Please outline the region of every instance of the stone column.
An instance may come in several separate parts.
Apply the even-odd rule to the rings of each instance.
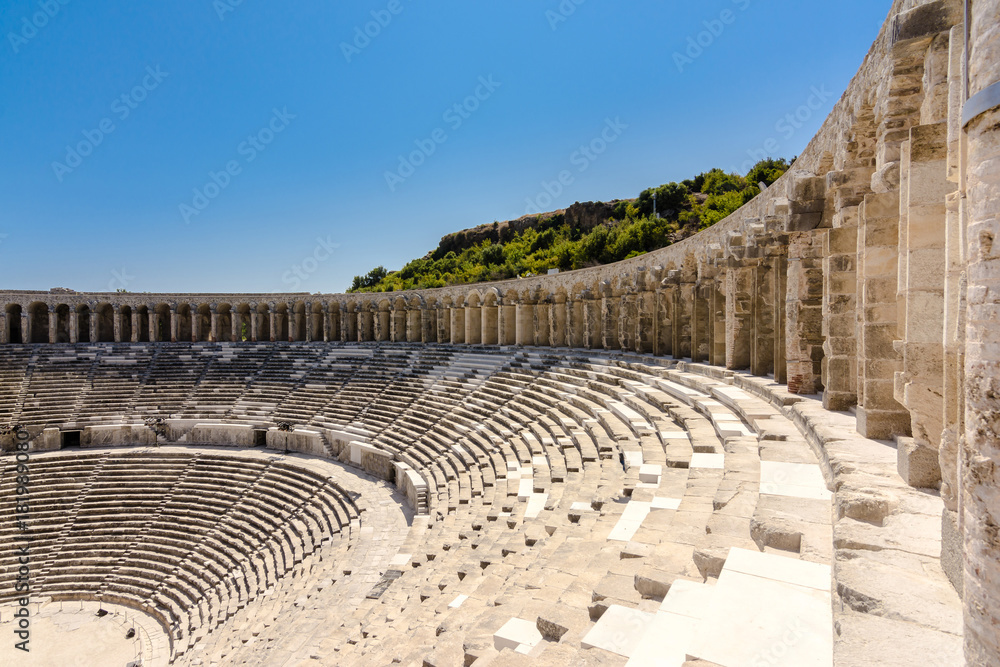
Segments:
[[[305,338],[305,342],[312,342],[313,338],[313,325],[312,318],[313,320],[312,303],[307,301],[304,306],[305,310],[305,325],[306,329]]]
[[[347,332],[349,325],[349,321],[346,304],[342,303],[339,304],[340,318],[340,338],[341,342],[347,342],[348,338],[348,334]]]
[[[57,314],[55,306],[49,305],[48,308],[48,319],[49,323],[48,327],[49,331],[49,343],[53,344],[57,342]]]
[[[551,342],[551,326],[550,322],[552,309],[550,304],[550,300],[545,299],[537,301],[533,309],[533,327],[534,339],[533,344],[537,346],[550,346]]]
[[[763,376],[773,373],[775,340],[774,311],[778,308],[773,300],[775,274],[771,261],[765,257],[757,261],[752,271],[752,293],[753,297],[750,366],[751,373],[758,376]]]
[[[119,304],[112,304],[113,320],[113,339],[115,343],[121,343],[121,308]]]
[[[159,342],[158,338],[159,324],[159,315],[155,309],[155,307],[149,307],[148,310],[149,342],[154,343]]]
[[[5,310],[0,310],[0,344],[9,344],[9,334],[8,317]]]
[[[99,315],[96,310],[96,303],[91,301],[88,305],[90,306],[89,328],[89,335],[90,343],[93,343],[97,342],[98,321]]]
[[[71,306],[69,313],[69,331],[70,343],[74,344],[78,343],[79,336],[78,329],[78,313],[75,306]],[[6,333],[6,324],[4,330]]]
[[[501,344],[508,344],[511,342],[516,345],[521,346],[534,344],[534,305],[529,301],[525,299],[520,299],[513,306],[515,311],[514,334],[513,341],[500,340]],[[501,326],[501,331],[509,327],[509,323],[505,321],[503,326]]]
[[[235,304],[230,306],[230,314],[231,334],[230,338],[231,342],[242,342],[242,333],[243,329],[242,324],[242,315],[239,311],[239,307]]]
[[[251,342],[258,342],[259,320],[260,316],[257,312],[257,308],[259,304],[255,303],[248,304],[249,312],[249,330]]]
[[[436,342],[437,330],[437,312],[435,308],[430,308],[425,305],[420,307],[421,325],[421,343],[431,343]]]
[[[27,310],[28,309],[22,309],[21,320],[21,324],[22,340],[26,343],[32,343],[32,334],[31,319]]]
[[[746,265],[748,261],[730,256],[727,261],[725,302],[726,306],[726,368],[732,370],[749,369],[751,364],[751,351],[753,343],[753,315],[754,293],[753,268]]]
[[[600,347],[610,350],[620,349],[619,331],[620,299],[615,297],[610,283],[605,282],[601,284],[600,313],[601,331]]]
[[[709,363],[713,365],[726,366],[726,300],[724,290],[726,279],[724,272],[723,275],[713,280],[709,286],[710,293],[709,300],[710,348]]]
[[[601,302],[591,291],[585,290],[580,297],[583,304],[583,347],[586,349],[599,349],[602,347],[601,308]]]
[[[135,343],[139,342],[140,338],[140,314],[137,306],[131,309],[131,333],[130,342]]]
[[[450,325],[451,335],[450,342],[453,344],[464,344],[466,341],[466,309],[464,305],[460,304],[454,304],[449,310],[451,320]]]
[[[201,338],[202,328],[201,317],[196,304],[190,302],[189,307],[191,323],[191,342],[198,342]]]
[[[902,367],[901,359],[893,344],[899,337],[897,286],[900,195],[898,191],[866,195],[860,211],[858,248],[859,252],[858,279],[859,311],[859,383],[858,432],[869,438],[886,439],[898,435],[910,435],[909,413],[896,401],[894,394],[894,376]]]
[[[451,339],[451,320],[450,309],[439,303],[436,306],[437,332],[436,342],[441,343],[448,343]]]
[[[270,342],[276,342],[277,338],[277,332],[276,328],[277,322],[276,304],[273,302],[268,303],[269,329],[269,336]]]
[[[962,506],[964,541],[965,660],[968,665],[1000,665],[1000,497],[1000,326],[1000,199],[1000,107],[995,106],[965,122],[967,150],[964,167],[965,195],[963,215],[967,224],[967,310],[965,364],[965,406],[966,440],[962,460]],[[1000,0],[975,0],[971,3],[969,93],[972,97],[1000,81],[996,16],[1000,15]]]
[[[298,338],[298,320],[295,311],[295,302],[288,302],[286,305],[287,331],[287,338],[288,342],[295,342]]]
[[[210,330],[208,338],[209,342],[218,342],[220,337],[220,326],[218,308],[218,303],[212,303],[209,305],[210,311]],[[199,314],[199,320],[201,319]]]

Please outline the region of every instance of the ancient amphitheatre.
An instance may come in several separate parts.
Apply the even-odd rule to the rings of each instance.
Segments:
[[[790,665],[1000,665],[1000,505],[997,379],[1000,375],[1000,266],[994,246],[1000,219],[1000,0],[895,0],[881,32],[841,100],[789,173],[730,217],[682,243],[612,265],[514,281],[391,294],[131,294],[0,291],[0,533],[0,623],[3,664],[282,665]],[[32,641],[31,657],[13,652],[19,627]]]

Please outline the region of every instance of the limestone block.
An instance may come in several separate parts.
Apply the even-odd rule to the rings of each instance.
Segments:
[[[897,438],[897,464],[899,474],[908,485],[918,488],[935,488],[940,484],[941,474],[938,450],[928,444],[919,442],[912,438]]]

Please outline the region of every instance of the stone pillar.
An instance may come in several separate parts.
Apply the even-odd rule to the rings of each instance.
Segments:
[[[786,317],[786,360],[788,391],[797,394],[814,394],[822,391],[822,347],[823,343],[822,328],[822,243],[814,232],[792,232],[790,240],[785,301]]]
[[[99,315],[96,310],[96,303],[90,302],[88,305],[90,306],[89,329],[89,335],[90,343],[94,343],[97,342],[98,319]]]
[[[754,270],[752,266],[748,267],[746,261],[729,256],[726,273],[726,369],[739,370],[750,368],[753,340]]]
[[[231,305],[230,314],[230,329],[231,327],[230,338],[231,342],[242,342],[243,329],[242,324],[242,315],[239,311],[238,306]]]
[[[348,331],[350,323],[346,304],[342,303],[339,304],[340,320],[340,338],[341,342],[346,342],[348,339]]]
[[[78,331],[78,313],[75,306],[71,306],[69,313],[69,333],[70,343],[74,344],[78,343],[79,336]],[[7,328],[5,320],[4,329],[4,334],[6,335]]]
[[[551,328],[550,323],[551,309],[550,302],[546,300],[537,301],[533,308],[533,322],[534,346],[549,346],[551,338]]]
[[[709,286],[710,293],[709,300],[710,346],[709,363],[713,365],[726,366],[726,303],[724,287],[726,281],[725,273],[720,277],[715,278]]]
[[[153,306],[148,309],[149,342],[153,343],[158,342],[159,320],[159,315]]]
[[[418,307],[406,306],[405,311],[405,320],[406,324],[405,331],[405,341],[410,342],[420,342],[421,330],[421,314]]]
[[[437,330],[437,312],[435,308],[430,308],[425,305],[420,308],[420,318],[421,325],[420,342],[425,343],[431,343],[436,342]]]
[[[859,324],[859,386],[858,431],[867,438],[886,439],[898,435],[910,435],[909,414],[896,400],[894,394],[894,376],[902,367],[900,356],[892,344],[899,336],[897,285],[900,195],[898,191],[866,195],[859,214],[858,266]]]
[[[502,301],[498,298],[493,306],[483,305],[481,309],[481,322],[480,333],[483,345],[498,345],[502,320],[503,306]]]
[[[313,323],[312,321],[313,315],[311,302],[306,302],[304,306],[305,310],[304,317],[305,315],[305,325],[306,329],[305,338],[305,342],[312,342],[313,338]]]
[[[710,309],[710,291],[707,283],[694,285],[692,290],[691,319],[690,355],[692,362],[701,363],[709,361],[711,341],[709,322],[711,314]]]
[[[26,343],[32,343],[32,334],[31,319],[27,310],[23,308],[21,315],[21,323],[22,341]]]
[[[900,264],[898,289],[902,304],[902,336],[895,346],[902,351],[903,370],[895,376],[894,398],[909,411],[913,440],[899,443],[900,473],[909,484],[919,487],[938,487],[941,480],[939,450],[944,423],[944,278],[946,267],[946,200],[956,187],[947,180],[947,123],[910,127],[910,139],[903,145],[901,165],[902,192],[899,235]]]
[[[113,320],[113,339],[115,343],[121,343],[121,306],[118,304],[112,304]]]
[[[133,307],[130,314],[131,318],[131,331],[130,342],[135,343],[139,342],[140,338],[140,315],[138,307]]]
[[[673,355],[675,359],[691,357],[692,323],[692,313],[694,302],[694,284],[689,282],[680,282],[674,291],[672,304],[674,316],[673,337]]]
[[[218,342],[220,338],[220,325],[218,309],[218,303],[213,303],[209,305],[210,311],[210,323],[209,342]],[[199,315],[199,320],[201,319]]]
[[[295,312],[295,302],[288,302],[286,305],[287,331],[287,338],[288,342],[295,342],[298,338],[298,321]]]
[[[53,344],[57,342],[57,314],[55,306],[49,305],[48,308],[48,323],[49,343]]]
[[[462,344],[466,343],[466,309],[464,305],[456,304],[449,309],[451,321],[450,327],[451,331],[450,343],[454,344]]]
[[[533,345],[534,341],[534,304],[525,299],[521,299],[514,304],[515,315],[513,324],[514,334],[513,340],[508,340],[508,336],[504,336],[504,340],[500,342],[503,344],[514,344],[520,346],[529,345]],[[505,318],[504,329],[510,329],[510,324]]]
[[[201,338],[202,330],[202,325],[200,313],[198,311],[197,304],[191,303],[189,306],[191,322],[191,342],[198,342]]]
[[[635,347],[635,331],[637,323],[637,308],[635,292],[630,288],[626,293],[621,295],[617,301],[618,309],[618,316],[616,320],[616,347],[624,351],[632,351]]]
[[[494,343],[500,345],[515,345],[517,342],[517,302],[509,303],[505,303],[501,300],[498,300],[496,312],[497,319],[496,324],[496,339]]]
[[[844,411],[857,404],[857,356],[856,335],[857,307],[857,206],[852,213],[841,212],[842,217],[848,224],[828,230],[823,236],[823,323],[824,345],[823,376],[824,389],[823,404],[826,409]]]
[[[451,314],[452,308],[446,307],[442,304],[438,303],[435,308],[437,324],[436,343],[447,343],[451,341],[451,329],[452,321]]]
[[[773,282],[775,278],[772,262],[767,257],[757,261],[752,270],[753,285],[752,290],[753,299],[752,318],[753,332],[751,338],[750,370],[753,375],[764,376],[774,372],[775,328],[774,315],[777,305],[774,301],[774,289]],[[779,304],[784,308],[784,302]]]
[[[1000,199],[1000,107],[993,107],[966,122],[967,148],[964,175],[965,198],[962,212],[967,224],[967,309],[965,363],[965,406],[966,440],[962,457],[962,523],[964,538],[965,659],[968,665],[1000,665],[1000,528],[1000,368]],[[996,16],[1000,15],[1000,0],[975,0],[971,3],[969,93],[973,97],[1000,80]]]
[[[248,303],[249,313],[249,326],[250,342],[258,342],[259,322],[259,318],[260,316],[257,311],[258,303]]]
[[[276,304],[272,302],[268,304],[269,328],[269,338],[270,342],[276,342],[277,338],[277,332],[276,327],[277,321]]]
[[[603,341],[601,307],[601,300],[587,290],[580,296],[583,302],[584,336],[584,349],[601,349],[603,345]]]

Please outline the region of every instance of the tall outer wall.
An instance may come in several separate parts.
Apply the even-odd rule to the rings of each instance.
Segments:
[[[940,489],[945,508],[942,518],[942,566],[965,602],[965,652],[969,665],[1000,665],[1000,448],[1000,295],[1000,109],[990,106],[1000,94],[988,87],[1000,80],[1000,0],[895,0],[886,23],[844,95],[788,173],[743,208],[709,229],[675,245],[611,265],[511,281],[387,294],[152,294],[0,291],[0,344],[168,341],[395,341],[481,345],[523,345],[622,350],[684,358],[773,377],[795,394],[821,394],[826,409],[855,411],[860,435],[896,441],[899,473],[913,487]]]

